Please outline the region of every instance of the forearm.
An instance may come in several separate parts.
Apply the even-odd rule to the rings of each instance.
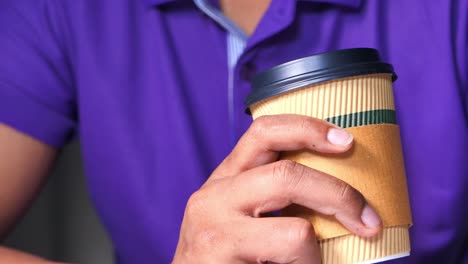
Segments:
[[[25,135],[20,132],[13,129],[0,123],[0,193],[1,197],[0,202],[0,241],[2,241],[28,207],[39,191],[46,179],[47,172],[53,161],[56,154],[56,150],[49,146]],[[17,263],[26,264],[54,263],[26,253],[0,246],[0,264],[13,264]]]
[[[32,264],[59,264],[56,262],[49,261],[44,259],[27,253],[12,249],[6,247],[0,246],[0,264],[7,263],[16,264],[14,263],[23,264],[27,264],[25,263]]]

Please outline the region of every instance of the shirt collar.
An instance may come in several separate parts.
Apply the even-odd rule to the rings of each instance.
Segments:
[[[302,0],[304,1],[326,3],[344,6],[355,8],[359,7],[361,4],[362,0]],[[155,6],[159,6],[172,2],[177,2],[190,1],[192,0],[142,0],[148,7]]]

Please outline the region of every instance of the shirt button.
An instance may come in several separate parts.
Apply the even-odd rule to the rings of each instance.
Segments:
[[[241,77],[243,80],[250,81],[257,72],[257,69],[255,65],[250,63],[248,63],[244,65],[241,70]]]

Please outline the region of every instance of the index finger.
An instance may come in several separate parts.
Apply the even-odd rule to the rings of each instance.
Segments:
[[[339,153],[347,151],[352,146],[353,136],[346,131],[328,122],[310,117],[298,115],[284,114],[286,115],[263,116],[256,119],[247,131],[241,138],[233,150],[213,173],[210,179],[214,179],[236,175],[246,170],[276,161],[281,151],[294,151],[303,149],[307,149],[325,153]]]

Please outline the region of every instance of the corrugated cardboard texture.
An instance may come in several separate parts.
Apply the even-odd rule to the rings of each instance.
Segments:
[[[355,141],[353,149],[342,155],[327,155],[310,152],[283,153],[282,158],[291,159],[344,180],[363,193],[367,200],[376,210],[382,218],[385,227],[381,235],[374,238],[362,238],[351,234],[332,217],[321,215],[300,206],[290,206],[282,212],[287,215],[299,216],[310,220],[314,226],[321,247],[324,264],[353,263],[410,252],[408,228],[412,224],[398,126],[393,124],[369,125],[380,123],[395,123],[389,119],[384,122],[369,122],[365,120],[379,121],[377,117],[385,119],[395,110],[391,78],[390,74],[373,74],[340,79],[312,85],[261,101],[249,107],[254,118],[264,115],[284,114],[288,113],[305,115],[330,121],[356,116],[358,118],[352,122],[337,122],[354,135]],[[377,116],[382,113],[387,115]]]
[[[410,251],[410,243],[409,239],[408,226],[387,227],[378,235],[371,238],[365,238],[354,235],[349,235],[323,240],[319,242],[322,258],[322,264],[343,264],[358,263],[390,256],[399,255],[407,255]],[[373,261],[372,263],[377,263]]]
[[[339,79],[312,85],[276,96],[259,102],[250,107],[254,119],[263,115],[285,114],[287,113],[300,114],[322,119],[354,113],[383,109],[395,110],[392,87],[391,74],[373,74],[369,75]]]
[[[391,124],[382,124],[357,127],[352,127],[347,129],[354,137],[354,147],[345,154],[323,154],[307,151],[284,153],[281,158],[293,160],[341,179],[360,191],[365,197],[368,202],[378,213],[382,218],[384,226],[409,226],[412,222],[410,209],[398,126]],[[310,220],[315,228],[318,239],[325,239],[350,234],[347,230],[332,217],[321,215],[306,208],[295,205],[284,210],[284,215],[299,216]]]

